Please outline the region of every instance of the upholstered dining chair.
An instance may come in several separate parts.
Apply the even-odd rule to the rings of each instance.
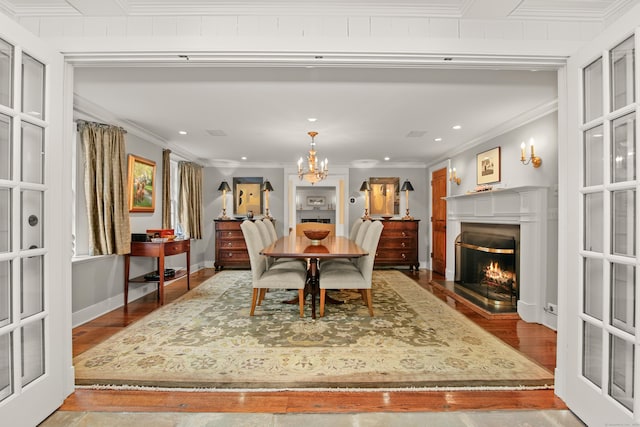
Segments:
[[[307,272],[307,265],[306,260],[290,259],[276,259],[272,257],[267,257],[267,269],[282,268],[295,269]],[[278,239],[273,240],[271,234],[268,229],[268,225],[262,220],[256,220],[254,223],[257,227],[261,237],[263,244],[262,248],[269,246]]]
[[[357,218],[352,225],[351,229],[350,230],[349,239],[353,241],[355,241],[358,231],[363,222],[362,218]]]
[[[256,224],[249,220],[244,220],[241,226],[250,260],[253,290],[250,316],[254,316],[255,308],[259,300],[261,302],[267,289],[297,289],[299,294],[299,304],[300,318],[304,317],[304,289],[306,281],[306,272],[298,269],[289,269],[285,268],[273,269],[267,269],[267,263],[266,256],[260,254],[260,251],[264,248],[262,238]]]
[[[267,227],[268,230],[271,238],[271,243],[275,242],[278,238],[277,233],[275,226],[271,220],[267,218],[263,218],[262,221]]]
[[[359,224],[357,221],[350,233],[350,239],[354,241],[358,246],[362,246],[363,241],[367,231],[371,224],[372,220],[364,220],[364,221],[360,218],[358,218]],[[322,261],[320,265],[320,269],[329,268],[333,265],[340,265],[345,263],[352,264],[354,263],[354,260],[349,258],[333,258]],[[354,233],[353,228],[357,228]]]
[[[332,267],[322,269],[319,282],[320,290],[320,317],[324,316],[326,289],[358,289],[368,309],[370,316],[374,317],[372,302],[372,275],[375,256],[383,225],[381,221],[373,221],[368,228],[362,246],[369,254],[356,260],[356,264],[346,263],[343,265],[336,265]]]

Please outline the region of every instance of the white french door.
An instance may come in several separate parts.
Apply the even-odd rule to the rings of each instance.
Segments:
[[[640,308],[637,284],[640,277],[640,221],[640,166],[638,152],[639,85],[637,48],[640,44],[640,7],[636,7],[569,60],[566,68],[567,90],[567,145],[560,148],[561,191],[565,189],[566,215],[562,215],[567,232],[565,247],[561,252],[567,257],[560,272],[560,308],[558,352],[558,392],[572,410],[589,426],[634,425],[640,421],[640,401],[637,396],[640,374],[639,329],[637,323]]]
[[[5,16],[0,13],[0,420],[0,424],[16,426],[35,426],[59,407],[72,388],[70,302],[70,215],[64,211],[69,210],[70,160],[63,136],[63,63],[61,55],[46,47],[39,40]]]

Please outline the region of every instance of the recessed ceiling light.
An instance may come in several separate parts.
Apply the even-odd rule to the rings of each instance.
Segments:
[[[454,125],[452,128],[452,129],[457,130],[461,129],[461,125]]]
[[[388,157],[384,157],[385,162],[386,161],[389,161],[390,159],[390,157],[386,156]]]
[[[178,132],[180,135],[187,135],[187,131],[182,130]]]
[[[241,159],[243,160],[247,160],[247,157],[246,156],[242,156]]]
[[[437,142],[443,141],[442,140],[442,138],[440,137],[438,137],[433,140]]]
[[[317,120],[317,118],[313,117],[311,117],[307,119],[309,122],[316,122]]]

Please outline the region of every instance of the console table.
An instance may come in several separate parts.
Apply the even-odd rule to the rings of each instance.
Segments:
[[[164,285],[165,279],[164,274],[165,256],[169,256],[184,253],[186,254],[186,270],[178,270],[174,276],[169,279],[174,280],[187,275],[187,289],[190,289],[190,240],[186,240],[178,240],[163,242],[132,242],[130,254],[125,254],[124,279],[124,305],[127,306],[128,302],[128,290],[130,282],[137,283],[157,283],[160,305],[164,305]],[[129,278],[130,268],[130,256],[136,256],[153,257],[157,258],[158,272],[159,280],[146,280],[144,275],[133,278]]]

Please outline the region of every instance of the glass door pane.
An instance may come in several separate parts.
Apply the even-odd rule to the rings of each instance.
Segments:
[[[26,385],[34,380],[44,374],[44,321],[40,320],[22,327],[22,386]]]
[[[634,389],[633,385],[634,377],[634,347],[632,343],[612,335],[610,347],[611,351],[610,360],[610,370],[609,395],[630,410],[633,410],[633,405]]]
[[[611,78],[611,98],[613,111],[633,103],[635,99],[635,53],[633,36],[632,36],[611,50],[610,56]]]
[[[635,180],[636,176],[635,157],[635,113],[626,115],[612,121],[612,134],[611,138],[612,150],[612,160],[611,164],[612,176],[612,182],[621,182]]]
[[[584,85],[583,89],[584,95],[584,122],[587,123],[601,116],[603,112],[603,107],[602,103],[603,95],[603,67],[602,58],[599,58],[583,70],[583,79]]]
[[[584,185],[588,186],[603,185],[603,169],[602,167],[604,160],[603,130],[603,126],[601,125],[589,130],[584,133]]]
[[[604,227],[603,220],[603,194],[599,192],[597,193],[592,193],[584,195],[584,214],[585,218],[584,237],[585,250],[593,252],[603,252],[603,231]]]
[[[585,279],[584,290],[584,303],[583,312],[602,321],[603,313],[602,301],[603,289],[603,261],[599,259],[585,258],[584,261],[584,275]]]
[[[42,120],[44,120],[44,72],[45,68],[43,64],[24,53],[22,63],[22,112]]]
[[[44,171],[44,132],[43,128],[27,123],[23,123],[22,127],[21,168],[22,181],[25,182],[42,184]]]
[[[612,254],[631,256],[635,255],[635,219],[636,215],[635,204],[636,203],[635,190],[612,191]]]
[[[4,115],[0,114],[0,179],[7,180],[11,178],[11,122],[9,117]]]
[[[635,306],[636,292],[635,281],[636,270],[635,266],[615,263],[612,264],[611,293],[611,324],[619,329],[632,334],[635,333]]]
[[[598,387],[602,387],[602,329],[585,322],[583,324],[583,376],[592,382]]]
[[[0,104],[10,107],[12,106],[12,87],[13,53],[14,49],[13,46],[0,39]]]

